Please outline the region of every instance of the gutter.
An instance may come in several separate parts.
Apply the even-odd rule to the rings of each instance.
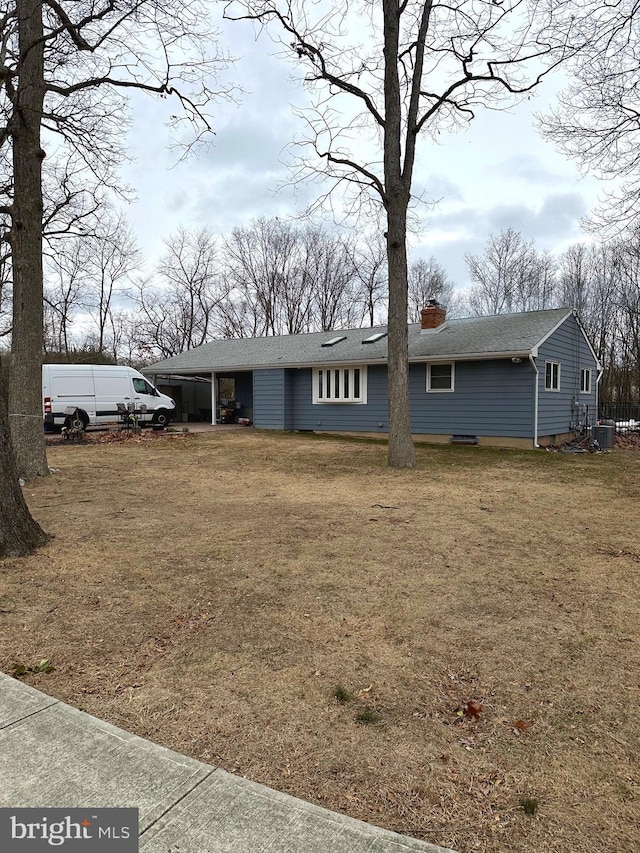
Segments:
[[[538,439],[538,425],[539,403],[539,371],[536,364],[534,355],[530,354],[529,359],[534,371],[534,444],[534,448],[539,448]]]
[[[388,364],[387,354],[381,356],[360,358],[336,358],[330,361],[269,362],[262,364],[252,363],[240,365],[220,365],[196,368],[163,368],[152,365],[141,369],[142,375],[171,377],[178,374],[186,379],[191,374],[198,374],[209,373],[213,370],[217,373],[228,372],[248,372],[258,370],[273,369],[334,368],[332,367]],[[426,362],[477,361],[509,359],[516,357],[525,359],[531,356],[530,351],[511,351],[480,353],[419,355],[409,357],[408,362],[421,364]]]

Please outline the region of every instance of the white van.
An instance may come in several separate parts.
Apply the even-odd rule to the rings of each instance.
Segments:
[[[42,369],[43,409],[45,429],[63,426],[71,411],[77,410],[76,419],[82,422],[82,426],[119,423],[122,419],[123,410],[133,413],[140,424],[149,423],[158,428],[165,427],[174,415],[175,405],[173,399],[160,393],[140,372],[127,366],[75,364],[44,364]]]

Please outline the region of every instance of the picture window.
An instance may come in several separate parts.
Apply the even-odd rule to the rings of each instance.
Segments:
[[[358,367],[347,367],[313,368],[313,404],[332,403],[366,403],[366,366]]]

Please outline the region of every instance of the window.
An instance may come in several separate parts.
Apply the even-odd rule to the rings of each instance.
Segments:
[[[328,367],[324,368],[313,368],[313,404],[328,403],[366,403],[366,367]]]
[[[378,332],[380,333],[375,333],[366,338],[362,340],[361,344],[367,344],[374,343],[381,340],[387,336],[387,332]]]
[[[545,386],[546,390],[557,391],[560,389],[560,364],[556,362],[548,361],[546,363]]]
[[[145,380],[135,377],[133,379],[133,384],[135,392],[143,394],[157,396],[156,392],[152,385]]]
[[[581,393],[590,394],[591,392],[591,369],[582,368],[580,374],[580,389]]]
[[[454,364],[450,362],[448,363],[436,363],[427,365],[427,392],[452,392],[454,389]]]
[[[322,347],[330,347],[334,346],[344,340],[346,340],[346,334],[341,336],[337,336],[326,341],[321,344]]]

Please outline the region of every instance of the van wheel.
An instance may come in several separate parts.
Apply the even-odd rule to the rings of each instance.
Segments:
[[[89,423],[89,419],[87,415],[82,411],[78,411],[75,415],[70,418],[70,425],[71,429],[80,430],[85,431]]]
[[[168,426],[170,421],[170,417],[168,411],[163,409],[159,409],[153,416],[152,424],[155,429],[163,429]]]

